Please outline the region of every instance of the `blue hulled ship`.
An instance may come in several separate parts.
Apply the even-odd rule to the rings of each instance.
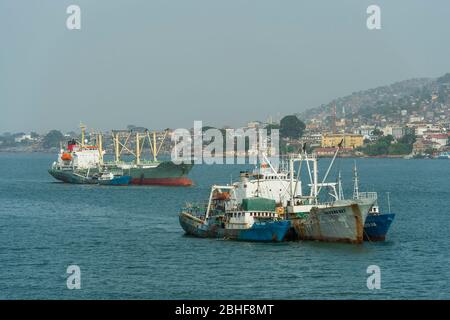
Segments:
[[[364,227],[364,241],[384,241],[391,224],[395,217],[395,213],[388,213],[384,214],[378,213],[380,214],[369,214],[366,219]]]
[[[117,186],[125,186],[130,184],[132,178],[131,176],[123,175],[122,173],[118,174],[115,174],[111,172],[105,172],[98,178],[98,182],[100,185]]]
[[[273,241],[278,242],[283,241],[290,228],[290,221],[281,218],[281,211],[276,209],[274,200],[259,197],[247,198],[238,203],[234,194],[234,187],[230,186],[212,186],[209,200],[206,206],[193,205],[191,204],[182,209],[179,215],[180,225],[187,234],[204,238],[217,238],[233,240],[265,242]]]
[[[359,188],[358,184],[359,182],[356,165],[355,163],[354,170],[354,189],[353,198],[358,199],[370,199],[374,200],[374,204],[370,209],[367,216],[364,224],[363,235],[365,241],[385,241],[386,236],[393,221],[395,217],[395,214],[390,212],[390,207],[389,192],[388,195],[388,201],[389,213],[381,213],[379,208],[378,201],[378,196],[377,192],[359,192]]]

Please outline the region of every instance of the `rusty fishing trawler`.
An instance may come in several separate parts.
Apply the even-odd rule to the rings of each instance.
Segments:
[[[61,149],[57,159],[48,171],[56,179],[67,183],[82,184],[95,184],[99,183],[99,178],[106,173],[115,172],[120,172],[120,176],[124,176],[129,177],[129,184],[138,185],[192,186],[192,180],[187,177],[194,164],[188,163],[175,164],[171,161],[158,161],[157,156],[168,131],[166,131],[158,148],[157,144],[156,133],[150,134],[150,132],[115,131],[111,134],[114,146],[114,161],[104,161],[103,139],[101,134],[96,134],[95,138],[96,144],[87,144],[85,138],[85,126],[81,124],[81,141],[71,140],[67,143],[67,147]],[[145,160],[141,159],[143,147],[147,141],[152,156],[152,160]],[[134,157],[134,161],[123,161],[120,156],[126,151]],[[133,138],[136,150],[132,150],[127,144]]]
[[[200,237],[229,238],[239,240],[266,241],[270,240],[281,241],[285,239],[291,226],[295,232],[294,239],[352,243],[361,244],[364,239],[364,225],[370,209],[376,201],[371,198],[343,199],[338,193],[338,183],[331,183],[326,181],[337,155],[338,147],[321,183],[319,183],[317,157],[313,154],[308,154],[304,151],[297,156],[291,156],[288,160],[288,172],[277,171],[267,159],[265,168],[269,167],[273,170],[272,174],[262,175],[258,173],[255,180],[250,180],[248,174],[241,173],[241,182],[225,186],[213,186],[207,206],[188,206],[182,210],[179,216],[180,224],[186,233]],[[269,200],[272,206],[255,210],[250,210],[247,204],[255,200],[261,202]],[[309,193],[303,193],[304,184],[302,180],[301,169],[304,162],[310,181],[305,187],[309,187]],[[321,191],[326,189],[332,198],[330,201],[323,201],[320,197]],[[299,162],[298,174],[295,174],[294,165]],[[262,218],[265,224],[259,224]]]
[[[224,186],[213,185],[212,187],[207,205],[189,204],[180,211],[179,218],[180,224],[186,234],[203,238],[216,238],[232,240],[263,242],[279,242],[284,240],[290,228],[290,221],[283,218],[282,212],[279,211],[274,200],[258,197],[247,198],[239,202],[236,200],[235,187],[230,185]]]
[[[370,209],[375,202],[371,199],[354,199],[350,200],[340,199],[337,192],[336,183],[327,183],[326,181],[339,149],[338,148],[323,178],[322,182],[319,182],[318,177],[317,157],[313,154],[309,155],[305,151],[298,156],[289,158],[290,180],[290,199],[286,207],[287,216],[290,220],[298,238],[302,240],[314,240],[332,242],[342,242],[359,244],[363,242],[364,228],[364,224]],[[294,180],[294,162],[305,163],[308,169],[310,181],[308,185],[311,188],[309,194],[303,194],[303,189],[302,181],[300,176]],[[329,194],[332,196],[332,200],[328,202],[321,201],[319,197],[320,192],[325,189],[330,190]],[[299,195],[294,193],[294,188],[295,184],[300,184],[299,191]],[[313,168],[311,173],[311,163]]]
[[[240,180],[233,183],[238,200],[253,196],[258,193],[267,198],[275,200],[277,204],[286,207],[290,198],[290,174],[288,166],[284,163],[271,163],[263,153],[264,162],[251,171],[242,171],[240,174]],[[384,241],[387,233],[392,222],[396,214],[390,212],[386,213],[381,213],[378,204],[378,196],[376,192],[360,192],[358,185],[358,177],[355,163],[354,172],[354,186],[353,199],[365,199],[368,201],[374,201],[374,205],[370,208],[364,224],[363,237],[364,241]],[[339,200],[341,203],[345,199],[343,191],[340,171],[339,171],[337,183],[327,183],[325,186],[333,200]],[[297,181],[300,176],[298,172],[295,178],[293,192],[296,199],[300,194],[301,181]],[[389,209],[390,204],[388,200]]]
[[[333,158],[321,182],[319,182],[317,161],[317,157],[313,154],[308,154],[304,151],[297,156],[293,156],[288,159],[288,169],[276,169],[264,155],[265,162],[256,173],[241,173],[241,181],[234,184],[239,199],[250,197],[256,192],[276,201],[285,211],[285,218],[290,220],[291,224],[295,231],[296,237],[301,240],[312,240],[336,242],[362,243],[364,236],[364,225],[370,209],[376,201],[369,198],[351,199],[347,200],[340,196],[341,186],[334,182],[326,182],[340,148],[337,148]],[[302,168],[303,163],[306,167],[310,183],[303,183]],[[330,201],[324,201],[320,196],[322,190],[327,190],[330,197]],[[294,163],[299,163],[297,173],[294,170]],[[309,187],[309,192],[304,193],[303,189]]]

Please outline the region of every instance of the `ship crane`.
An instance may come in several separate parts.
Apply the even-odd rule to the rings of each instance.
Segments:
[[[147,129],[145,133],[139,132],[135,132],[135,138],[134,136],[135,146],[135,151],[131,150],[131,146],[129,146],[129,142],[131,142],[133,133],[132,131],[113,131],[112,134],[114,144],[115,156],[115,162],[118,163],[124,150],[131,154],[135,157],[135,163],[139,165],[141,162],[141,156],[147,141],[150,151],[150,155],[153,162],[157,162],[157,157],[167,136],[168,132],[169,131],[165,130],[161,143],[157,146],[156,132],[150,133]]]

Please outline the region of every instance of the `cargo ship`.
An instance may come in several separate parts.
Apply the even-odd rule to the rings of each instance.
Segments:
[[[189,204],[180,211],[179,218],[180,224],[186,234],[202,238],[215,238],[233,240],[260,242],[279,242],[284,240],[290,228],[290,221],[282,218],[280,213],[276,208],[275,200],[258,197],[244,199],[240,204],[236,199],[233,186],[217,186],[213,185],[211,189],[210,197],[206,206]]]
[[[71,140],[68,142],[67,147],[61,149],[57,159],[48,171],[56,179],[67,183],[84,184],[97,184],[99,178],[103,173],[120,170],[123,176],[130,176],[130,184],[139,185],[191,186],[193,181],[187,177],[193,166],[193,163],[186,163],[176,164],[171,161],[157,161],[157,155],[161,147],[162,141],[158,148],[156,141],[156,134],[153,132],[153,140],[149,132],[125,132],[121,131],[113,132],[113,139],[115,156],[114,161],[104,161],[105,152],[102,146],[102,134],[96,134],[96,145],[90,145],[86,144],[85,135],[85,126],[81,125],[81,141]],[[143,146],[147,140],[153,157],[152,160],[141,160]],[[135,161],[122,161],[121,156],[124,150],[135,157]],[[132,136],[135,144],[135,149],[133,152],[126,144],[131,140]],[[162,140],[164,141],[167,134],[167,130]],[[124,137],[124,141],[120,140]]]

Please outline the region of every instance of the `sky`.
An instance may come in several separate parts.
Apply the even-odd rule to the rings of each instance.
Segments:
[[[264,120],[298,112],[355,92],[415,77],[436,77],[450,71],[450,42],[448,36],[450,29],[450,1],[446,0],[370,0],[159,0],[44,0],[38,1],[0,0],[0,132],[45,132],[51,129],[77,130],[80,121],[97,130],[122,129],[130,124],[155,129],[193,127],[193,120],[201,120],[206,125],[239,127],[252,120]],[[75,4],[81,8],[81,30],[70,30],[66,28],[67,6]],[[368,30],[366,8],[373,3],[381,7],[381,30]]]

